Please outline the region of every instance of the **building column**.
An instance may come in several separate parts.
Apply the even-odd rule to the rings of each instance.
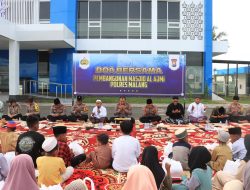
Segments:
[[[152,2],[151,11],[151,33],[152,39],[151,39],[152,41],[157,40],[157,3],[158,1],[156,0],[152,0],[154,1],[150,1]],[[153,49],[152,50],[152,54],[157,54],[157,49],[155,48]]]
[[[19,95],[19,78],[20,80],[19,68],[20,50],[20,46],[19,42],[11,40],[9,42],[9,95],[11,96],[15,96]]]
[[[204,92],[204,93],[208,93],[210,97],[212,94],[212,64],[213,48],[212,29],[213,24],[212,21],[212,0],[208,0],[210,1],[204,1],[204,81],[205,89],[208,89],[208,92]]]

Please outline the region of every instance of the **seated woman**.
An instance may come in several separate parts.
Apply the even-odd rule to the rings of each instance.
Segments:
[[[221,106],[222,107],[218,107],[214,108],[211,114],[210,118],[210,122],[213,123],[227,123],[225,122],[229,119],[229,115],[226,114],[226,112],[225,108]]]
[[[7,115],[3,115],[2,118],[6,119],[7,121],[9,120],[16,119],[20,119],[22,116],[20,112],[21,107],[20,106],[16,101],[15,99],[11,99],[9,102],[8,110],[8,114]]]
[[[212,188],[211,177],[212,179],[212,172],[211,168],[207,165],[211,159],[211,155],[207,149],[205,147],[201,146],[197,146],[197,147],[192,148],[188,161],[188,165],[190,169],[191,177],[189,180],[186,179],[179,185],[174,184],[172,187],[173,190],[211,190]]]
[[[27,112],[25,116],[22,116],[21,120],[22,119],[24,121],[26,121],[28,116],[32,115],[37,117],[40,118],[40,111],[39,106],[34,100],[31,96],[29,99],[28,97],[27,106]]]
[[[39,187],[38,187],[35,175],[35,170],[34,165],[32,159],[29,155],[25,154],[20,154],[15,157],[11,163],[10,170],[5,181],[5,183],[2,189],[3,190],[27,189],[31,190],[39,190]]]
[[[155,179],[152,173],[148,167],[141,165],[135,165],[130,167],[128,172],[127,175],[127,179],[122,189],[123,190],[157,190]]]
[[[146,103],[148,104],[144,107],[143,112],[143,116],[139,118],[140,122],[144,123],[159,122],[161,119],[162,118],[158,115],[157,114],[158,110],[156,106],[154,105],[153,104],[152,99],[147,99]]]
[[[243,119],[243,111],[244,111],[243,107],[239,102],[239,96],[234,96],[233,98],[233,102],[229,105],[228,110],[229,120],[232,122],[240,122],[238,121]]]
[[[142,154],[142,159],[141,164],[146,166],[150,169],[154,176],[156,182],[157,188],[158,190],[160,187],[162,183],[162,185],[166,184],[168,184],[164,186],[171,186],[171,179],[170,179],[167,177],[165,177],[165,173],[159,162],[158,157],[158,152],[156,148],[157,147],[151,146],[147,146],[149,147],[145,147]],[[170,173],[171,172],[167,173],[170,174]]]
[[[61,120],[66,121],[68,120],[68,118],[65,113],[65,106],[62,104],[61,103],[59,99],[57,97],[55,100],[54,98],[54,103],[51,107],[51,114],[46,117],[51,121],[54,122],[57,120]]]

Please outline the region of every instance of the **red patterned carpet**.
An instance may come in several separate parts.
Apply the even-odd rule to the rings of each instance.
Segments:
[[[204,132],[204,125],[195,126],[193,125],[185,125],[181,126],[171,125],[167,125],[164,129],[160,130],[154,129],[147,130],[139,129],[139,126],[137,126],[136,138],[140,141],[142,151],[145,146],[152,145],[156,146],[159,152],[159,159],[163,155],[164,147],[168,141],[175,142],[174,132],[177,128],[184,127],[188,128],[189,140],[190,144],[194,146],[217,142],[216,137],[217,137],[216,132]],[[76,179],[81,178],[89,177],[93,180],[95,184],[96,190],[120,190],[122,187],[122,185],[126,179],[126,173],[121,173],[117,172],[112,169],[102,170],[92,168],[94,167],[90,164],[81,163],[75,170],[73,176],[62,185],[64,186]],[[82,145],[86,153],[88,153],[95,148],[96,140],[96,134],[106,132],[110,137],[110,144],[112,147],[112,140],[120,136],[120,132],[113,128],[111,131],[96,129],[86,130],[82,123],[58,123],[55,125],[66,125],[68,129],[67,137],[69,142],[76,140],[80,145]],[[53,135],[51,127],[47,122],[42,122],[40,125],[41,129],[38,131],[46,136],[51,136]],[[246,124],[240,124],[241,129],[242,128],[243,135],[250,134],[250,123]],[[22,126],[25,123],[20,123],[17,128],[17,132],[21,133],[28,130]],[[230,127],[239,125],[235,123],[231,123]],[[221,125],[222,128],[226,128],[229,126],[225,126]],[[2,132],[5,129],[1,129]]]

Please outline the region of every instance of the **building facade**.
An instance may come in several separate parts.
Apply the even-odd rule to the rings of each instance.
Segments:
[[[2,9],[0,17],[0,89],[10,90],[10,95],[18,95],[16,83],[20,80],[20,85],[25,80],[44,81],[44,84],[49,84],[49,91],[58,91],[56,84],[65,84],[60,87],[62,91],[71,92],[72,74],[72,54],[76,52],[78,53],[101,54],[107,53],[130,54],[185,54],[187,62],[186,73],[186,93],[203,94],[212,91],[212,56],[227,52],[228,42],[212,42],[212,1],[200,0],[49,0],[0,0]],[[14,37],[6,36],[6,30],[1,27],[7,25],[15,30]],[[11,72],[14,67],[14,73],[19,76],[13,80]],[[18,59],[12,58],[12,56],[19,54]],[[11,90],[13,85],[15,85],[15,89]],[[37,86],[41,89],[41,84]]]

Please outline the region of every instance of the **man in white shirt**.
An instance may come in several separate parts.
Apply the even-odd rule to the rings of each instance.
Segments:
[[[130,166],[138,164],[138,160],[137,160],[140,154],[140,145],[139,140],[129,135],[132,131],[133,127],[133,125],[131,121],[125,121],[120,124],[121,132],[124,134],[118,138],[115,139],[112,146],[112,153],[113,163],[112,165],[115,170],[121,172],[127,172]]]
[[[191,123],[206,122],[204,121],[208,118],[204,115],[206,111],[206,108],[208,108],[201,103],[201,98],[199,97],[195,97],[195,102],[191,103],[189,106],[187,112],[188,110],[189,115],[189,119]]]
[[[96,100],[96,106],[94,107],[91,115],[90,120],[93,123],[103,123],[107,121],[108,120],[107,117],[107,111],[105,107],[103,106],[102,105],[102,101],[100,100]]]
[[[237,160],[238,159],[243,160],[241,159],[245,158],[247,151],[244,144],[244,138],[241,137],[242,133],[241,134],[241,129],[240,127],[236,127],[234,128],[229,128],[228,131],[230,135],[232,146],[233,160]]]

